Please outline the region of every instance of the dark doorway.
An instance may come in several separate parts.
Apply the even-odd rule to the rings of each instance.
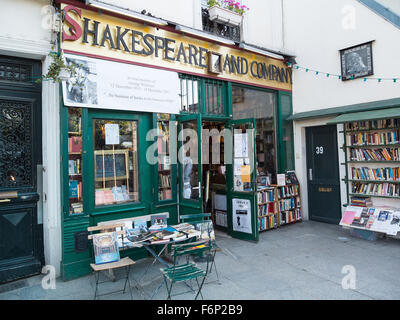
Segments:
[[[0,56],[0,283],[6,282],[40,273],[43,262],[43,226],[38,219],[38,204],[39,196],[37,192],[38,180],[37,171],[42,162],[41,104],[41,86],[35,83],[35,79],[41,75],[41,63],[36,61]]]
[[[340,176],[339,171],[338,153],[337,130],[336,126],[323,126],[319,127],[311,127],[306,129],[307,157],[308,192],[309,212],[310,221],[312,220],[334,224],[339,224],[341,216]]]

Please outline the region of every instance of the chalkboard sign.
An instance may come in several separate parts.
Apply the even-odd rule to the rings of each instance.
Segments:
[[[128,158],[129,150],[122,150],[110,151],[95,151],[96,175],[96,181],[107,180],[111,180],[115,178],[120,179],[126,179],[128,176]]]

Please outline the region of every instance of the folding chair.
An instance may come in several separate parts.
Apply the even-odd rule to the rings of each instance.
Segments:
[[[126,257],[117,262],[107,263],[99,265],[93,264],[90,265],[94,273],[96,284],[95,291],[94,300],[101,296],[110,295],[116,293],[121,292],[125,293],[127,284],[130,292],[131,300],[133,299],[131,286],[129,279],[130,266],[136,263],[128,257]],[[98,295],[98,289],[99,285],[111,281],[115,282],[115,278],[113,273],[115,269],[119,269],[124,267],[125,271],[125,279],[124,288],[120,290],[111,292],[104,294]],[[118,224],[108,225],[103,226],[89,227],[88,229],[88,233],[99,232],[98,235],[105,233],[112,232],[116,232],[118,236],[125,237],[125,231],[123,230],[117,231],[118,227],[122,229],[125,225],[122,223]],[[107,281],[99,282],[100,278],[100,273],[107,270],[111,279]],[[93,241],[94,234],[89,234],[88,239]]]
[[[200,223],[206,221],[211,221],[211,213],[200,213],[202,214],[181,215],[180,218],[180,223],[188,223],[193,224]],[[216,241],[211,241],[211,245],[212,263],[210,269],[210,275],[212,272],[213,267],[214,267],[216,274],[217,278],[217,282],[220,283],[219,278],[219,276],[217,268],[215,261],[215,257],[217,252],[221,252],[222,250],[216,243]]]
[[[192,292],[196,293],[195,299],[196,301],[200,294],[203,300],[204,298],[201,291],[209,270],[209,259],[207,259],[206,270],[200,268],[194,263],[177,264],[180,257],[193,254],[199,254],[207,252],[209,253],[211,249],[211,245],[210,241],[200,241],[191,243],[176,245],[172,245],[174,263],[172,267],[160,269],[163,275],[168,294],[167,300],[171,300],[173,284],[183,282],[187,284],[187,281],[196,280],[198,287],[197,294],[190,285],[189,287]],[[180,295],[191,291],[175,294]],[[200,283],[198,278],[202,278]]]

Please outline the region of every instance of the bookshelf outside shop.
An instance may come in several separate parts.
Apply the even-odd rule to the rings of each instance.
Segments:
[[[90,273],[91,250],[77,248],[79,234],[98,223],[169,212],[168,224],[178,224],[179,215],[210,212],[215,227],[239,239],[259,241],[259,232],[302,220],[299,185],[295,183],[278,187],[278,175],[294,169],[292,121],[286,119],[292,115],[291,71],[282,60],[268,57],[182,35],[166,27],[154,28],[132,21],[125,21],[87,8],[61,4],[65,14],[73,18],[81,30],[64,38],[62,49],[69,63],[80,64],[85,81],[83,88],[78,86],[79,80],[63,83],[63,96],[61,108],[62,132],[62,160],[63,240],[62,277],[66,280]],[[134,28],[138,34],[151,34],[177,44],[175,55],[181,59],[167,61],[173,54],[171,50],[151,48],[154,56],[129,54],[113,49],[111,34],[103,37],[103,46],[96,45],[107,31],[116,26]],[[134,249],[122,252],[137,259],[147,255],[146,249]],[[219,64],[209,68],[207,51],[219,56]],[[189,144],[184,132],[188,129],[195,133]],[[153,155],[156,161],[149,161],[149,154]],[[267,70],[276,70],[266,77]],[[185,52],[187,47],[191,48],[187,57]],[[70,39],[79,34],[82,38]],[[195,47],[197,56],[191,54]]]

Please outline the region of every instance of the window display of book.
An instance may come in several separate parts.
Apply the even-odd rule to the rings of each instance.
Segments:
[[[83,199],[82,162],[82,124],[81,126],[82,112],[80,108],[69,108],[68,133],[68,164],[69,186],[69,215],[78,215],[83,213]]]

